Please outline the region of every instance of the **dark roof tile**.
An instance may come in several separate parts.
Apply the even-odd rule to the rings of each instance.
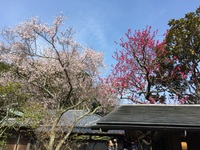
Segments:
[[[98,121],[96,128],[94,125],[94,128],[110,129],[125,129],[129,128],[134,129],[132,128],[143,129],[176,129],[200,129],[200,105],[123,105],[121,106]]]

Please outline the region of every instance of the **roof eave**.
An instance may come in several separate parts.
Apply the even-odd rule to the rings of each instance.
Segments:
[[[128,124],[122,124],[124,125],[120,124],[98,124],[90,127],[92,128],[90,129],[94,130],[98,130],[100,129],[104,131],[113,130],[149,130],[147,131],[152,130],[157,130],[157,131],[159,130],[170,131],[174,130],[179,131],[187,130],[188,131],[199,131],[200,133],[200,126],[180,126],[172,125],[174,126],[170,125],[142,125],[136,124],[138,125]]]

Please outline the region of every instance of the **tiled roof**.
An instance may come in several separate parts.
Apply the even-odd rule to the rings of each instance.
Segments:
[[[72,125],[76,120],[77,119],[87,113],[83,110],[70,110],[66,112],[62,115],[62,116],[59,122],[58,121],[58,126],[63,126]],[[91,114],[93,115],[87,115],[82,118],[76,123],[76,127],[90,127],[91,125],[95,125],[97,121],[101,119],[102,117],[96,114]]]
[[[76,120],[76,119],[84,115],[84,117],[79,120],[76,124],[75,128],[73,129],[72,133],[90,134],[94,134],[109,135],[114,134],[123,135],[124,133],[124,131],[122,130],[111,130],[108,132],[104,133],[98,130],[91,130],[91,126],[97,125],[96,124],[96,122],[103,118],[102,117],[96,114],[89,115],[85,115],[86,111],[82,110],[70,110],[66,112],[62,115],[62,116],[60,120],[57,125],[58,129],[63,132],[67,132],[69,126],[70,127]],[[44,131],[51,130],[51,126],[40,126],[38,129],[38,131]]]
[[[97,125],[92,127],[94,129],[99,129],[99,128],[107,130],[108,129],[132,129],[165,130],[174,130],[172,129],[181,130],[200,130],[200,105],[123,105],[118,108],[101,119],[97,122]]]

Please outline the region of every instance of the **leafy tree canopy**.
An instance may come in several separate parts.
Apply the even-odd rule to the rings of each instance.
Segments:
[[[181,78],[178,79],[180,84],[179,85],[178,90],[174,91],[179,97],[185,97],[185,103],[199,103],[200,95],[200,72],[199,68],[200,56],[200,8],[199,6],[195,12],[193,12],[187,13],[184,18],[177,19],[177,20],[173,19],[169,21],[169,25],[170,27],[166,37],[166,48],[168,52],[168,59],[174,60],[173,61],[173,66],[174,68],[178,68],[177,73]]]

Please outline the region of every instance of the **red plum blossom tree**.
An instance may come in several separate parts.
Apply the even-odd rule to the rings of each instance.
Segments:
[[[134,33],[129,29],[125,39],[121,37],[119,45],[121,46],[121,50],[115,52],[114,58],[117,62],[113,69],[111,73],[106,80],[106,81],[111,83],[114,88],[115,92],[119,94],[122,99],[127,99],[135,103],[152,103],[150,104],[159,103],[166,103],[168,97],[174,100],[176,99],[176,94],[172,92],[175,88],[169,84],[174,81],[179,77],[180,79],[179,68],[177,67],[172,67],[176,59],[169,59],[165,56],[169,53],[166,49],[165,41],[156,40],[157,31],[150,32],[152,27],[148,26],[143,31],[137,30]]]

